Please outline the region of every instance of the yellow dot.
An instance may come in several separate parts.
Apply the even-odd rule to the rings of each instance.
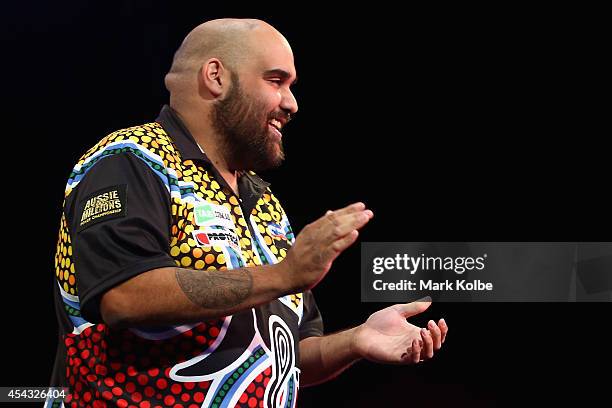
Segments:
[[[211,183],[211,188],[215,190],[217,190],[221,187],[220,186],[217,182],[218,181],[213,180]]]
[[[262,234],[266,233],[265,228],[264,229],[263,225],[259,224],[257,226],[260,233]]]
[[[242,215],[242,212],[239,206],[235,206],[237,207],[234,207],[234,213],[238,215]]]
[[[77,294],[76,293],[74,288],[70,288],[70,293],[73,295]]]
[[[286,257],[287,251],[283,248],[282,247],[279,251],[281,256],[284,258]]]
[[[64,291],[69,292],[69,290],[68,283],[66,282],[64,282],[63,287]]]
[[[190,260],[192,259],[187,256],[186,256],[181,259],[181,265],[185,267],[186,267],[190,266],[192,261]]]
[[[207,264],[212,264],[214,262],[215,258],[215,256],[214,255],[209,253],[209,254],[206,255],[204,259]]]
[[[217,257],[217,262],[220,264],[225,264],[225,259],[224,254],[219,254]]]
[[[197,246],[196,241],[192,238],[188,238],[187,243],[188,243],[190,247],[194,247]]]
[[[65,258],[62,258],[61,261],[61,267],[64,268],[65,268],[66,264],[65,263]]]
[[[69,271],[67,270],[65,270],[63,275],[63,279],[66,280],[68,280],[69,276]]]
[[[177,257],[179,255],[180,251],[180,250],[177,246],[173,246],[170,251],[170,255],[173,257]]]
[[[71,264],[70,268],[70,272],[75,273],[75,269],[74,264]]]
[[[246,222],[243,217],[240,217],[238,220],[238,224],[243,226],[246,227]]]
[[[241,243],[245,246],[249,246],[250,245],[250,241],[247,237],[241,239]]]
[[[186,243],[182,243],[180,246],[180,250],[182,253],[186,253],[190,252],[190,246]]]
[[[72,256],[72,247],[70,247],[72,246],[68,247],[68,255],[71,256]]]
[[[222,252],[222,248],[221,247],[217,245],[213,245],[212,247],[214,251],[218,252]]]
[[[200,260],[197,260],[194,265],[195,267],[195,269],[199,269],[200,270],[204,268],[205,266],[205,265],[204,261]]]
[[[208,253],[209,252],[211,251],[211,247],[209,246],[205,246],[204,248],[203,246],[203,251]]]
[[[71,266],[71,262],[69,258],[66,258],[66,268],[69,268]]]
[[[149,136],[145,136],[147,135],[141,137],[141,140],[146,143],[150,143],[152,140],[153,139]]]
[[[185,233],[190,234],[192,233],[194,229],[193,225],[187,225],[185,228]]]
[[[61,272],[60,269],[56,269],[56,276],[61,279],[60,276]]]
[[[271,246],[270,249],[273,254],[276,255],[278,254],[278,250],[276,246]]]
[[[62,247],[62,253],[65,257],[67,255],[67,251],[66,246],[65,248],[62,244],[63,249]]]
[[[271,245],[272,243],[272,242],[271,238],[267,235],[265,237],[264,235],[264,240],[266,244],[267,245]]]
[[[270,214],[266,213],[262,213],[264,214],[261,214],[261,218],[266,221],[271,221],[271,217]]]
[[[196,258],[201,258],[203,254],[203,253],[202,249],[198,248],[194,248],[192,252],[192,255]]]
[[[136,143],[140,142],[139,141],[139,138],[135,136],[130,136],[129,139],[130,140]]]
[[[138,136],[142,136],[145,134],[141,131],[136,130],[136,131],[133,132],[134,135]]]
[[[237,205],[239,204],[235,196],[230,196],[229,201],[232,205]]]

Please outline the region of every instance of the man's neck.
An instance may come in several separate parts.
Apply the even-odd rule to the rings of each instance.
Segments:
[[[202,123],[202,113],[196,117],[192,117],[188,112],[179,111],[176,107],[175,110],[193,137],[200,148],[206,155],[221,176],[237,196],[238,194],[238,178],[239,172],[234,170],[230,170],[229,165],[221,153],[219,137],[214,131],[210,123]]]

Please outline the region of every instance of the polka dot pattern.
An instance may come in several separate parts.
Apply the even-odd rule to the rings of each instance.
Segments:
[[[171,196],[172,224],[170,228],[169,253],[178,266],[199,270],[223,270],[228,268],[227,253],[218,245],[202,245],[194,239],[193,231],[203,228],[195,223],[193,197],[227,208],[233,222],[239,246],[238,259],[244,260],[244,265],[258,265],[265,261],[264,249],[280,260],[284,259],[294,238],[285,214],[278,200],[268,189],[257,202],[250,214],[243,214],[240,202],[233,192],[221,186],[201,163],[183,159],[172,141],[157,122],[121,130],[108,135],[83,155],[69,178],[65,196],[69,196],[78,180],[100,159],[109,155],[125,153],[136,154],[159,174],[166,176],[172,189],[180,192],[181,197]],[[63,337],[66,350],[66,378],[71,391],[64,403],[70,407],[102,407],[111,406],[148,408],[157,407],[200,407],[206,396],[211,381],[177,383],[168,375],[173,366],[199,355],[211,346],[220,333],[222,321],[216,320],[199,324],[190,330],[165,340],[147,340],[128,330],[110,330],[103,323],[88,327],[79,334],[68,334]],[[78,297],[76,281],[78,275],[72,255],[72,241],[66,219],[62,216],[55,258],[55,269],[57,282],[67,294]],[[263,406],[263,397],[272,370],[268,368],[250,384],[237,405],[243,407]],[[80,318],[78,307],[70,307],[69,302],[64,304],[67,315]],[[301,294],[291,295],[291,302],[297,307],[302,300]],[[163,166],[151,160],[144,150],[162,159]],[[251,219],[255,222],[257,238],[250,233]],[[122,146],[113,142],[129,142]]]

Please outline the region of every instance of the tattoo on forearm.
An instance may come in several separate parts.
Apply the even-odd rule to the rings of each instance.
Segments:
[[[192,302],[206,309],[227,309],[238,305],[246,299],[251,293],[253,284],[253,280],[250,272],[246,269],[242,269],[211,271],[200,271],[176,268],[176,278],[182,290]]]

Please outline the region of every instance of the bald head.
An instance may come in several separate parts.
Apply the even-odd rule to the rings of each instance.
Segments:
[[[257,51],[261,51],[262,45],[257,39],[263,36],[271,36],[276,37],[288,45],[286,39],[273,27],[264,21],[252,19],[218,19],[205,22],[194,29],[188,34],[175,54],[171,68],[165,79],[166,88],[172,93],[180,92],[184,85],[197,74],[204,62],[211,58],[217,58],[228,70],[235,72],[241,63],[252,57]]]

